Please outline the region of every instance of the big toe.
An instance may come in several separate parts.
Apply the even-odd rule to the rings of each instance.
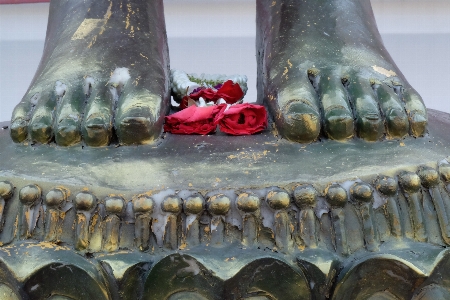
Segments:
[[[160,135],[164,117],[167,112],[168,102],[160,96],[152,93],[145,89],[140,89],[134,90],[132,86],[127,86],[124,91],[119,103],[115,119],[115,130],[119,143],[123,145],[142,144],[146,144],[150,143]]]
[[[131,113],[132,116],[124,116],[117,122],[116,131],[119,141],[119,143],[126,145],[133,144],[144,144],[150,142],[152,139],[152,125],[151,118],[143,116],[138,116],[138,113],[135,114]]]
[[[314,141],[318,138],[320,131],[320,117],[319,112],[309,105],[301,101],[291,101],[282,111],[282,124],[279,128],[285,138],[289,140],[304,143],[309,143]]]

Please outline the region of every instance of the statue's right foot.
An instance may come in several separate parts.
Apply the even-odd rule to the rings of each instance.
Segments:
[[[82,142],[90,146],[105,146],[115,139],[122,145],[149,143],[160,134],[164,116],[169,108],[168,53],[162,0],[153,1],[77,0],[51,1],[48,29],[43,57],[29,89],[24,97],[14,110],[11,121],[11,137],[16,142],[48,143],[53,141],[62,146],[69,146]]]
[[[376,26],[369,0],[333,0],[321,1],[287,0],[276,1],[266,0],[258,0],[257,20],[259,29],[257,36],[258,54],[258,97],[266,102],[279,132],[283,137],[296,142],[308,143],[324,137],[336,140],[345,140],[355,136],[368,141],[376,141],[385,137],[389,139],[402,138],[408,135],[417,137],[425,134],[427,125],[427,113],[421,97],[407,82],[384,47]]]

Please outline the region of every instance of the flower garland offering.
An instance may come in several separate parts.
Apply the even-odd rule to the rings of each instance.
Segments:
[[[253,134],[264,130],[267,126],[267,114],[264,106],[241,102],[247,91],[247,77],[236,75],[232,76],[218,75],[191,75],[178,70],[171,70],[171,86],[172,92],[175,102],[172,102],[172,108],[179,111],[165,118],[164,131],[176,134],[208,134],[214,132],[218,124],[220,131],[233,135],[244,135]]]

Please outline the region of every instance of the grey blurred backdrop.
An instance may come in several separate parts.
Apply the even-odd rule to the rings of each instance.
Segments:
[[[249,77],[249,90],[245,100],[251,102],[256,99],[255,20],[255,0],[165,0],[165,13],[170,52],[171,66],[188,72],[205,73],[244,74]],[[447,89],[450,85],[450,0],[372,0],[377,22],[385,44],[396,62],[407,78],[423,97],[428,107],[450,112],[450,103],[447,98],[449,93]],[[0,5],[0,121],[8,121],[12,111],[27,89],[37,67],[43,49],[48,13],[49,3],[31,4]]]

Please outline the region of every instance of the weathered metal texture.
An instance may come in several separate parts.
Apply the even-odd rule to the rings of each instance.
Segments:
[[[15,158],[1,161],[0,182],[1,232],[0,265],[1,291],[12,299],[43,299],[60,296],[76,299],[248,299],[355,299],[408,299],[449,295],[448,259],[450,202],[448,187],[450,180],[450,163],[444,157],[450,142],[445,130],[450,124],[448,115],[430,110],[430,132],[426,138],[372,144],[361,141],[343,144],[330,142],[303,146],[285,142],[268,133],[250,137],[191,137],[194,141],[168,135],[157,146],[93,149],[17,145],[10,142],[5,129],[0,134],[0,151],[3,157]],[[98,174],[103,168],[118,171],[103,178]],[[189,166],[181,164],[177,154],[182,149]],[[172,173],[171,180],[153,175]],[[109,178],[121,183],[112,189]],[[330,151],[320,154],[319,147],[329,147]],[[311,172],[310,180],[302,179],[305,172]],[[172,156],[164,154],[172,146]],[[357,148],[367,148],[363,156]],[[177,180],[189,170],[191,175]],[[341,164],[352,156],[347,166]],[[211,166],[205,169],[203,159]]]

